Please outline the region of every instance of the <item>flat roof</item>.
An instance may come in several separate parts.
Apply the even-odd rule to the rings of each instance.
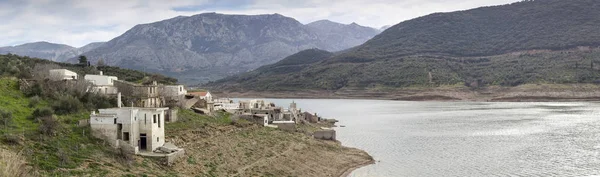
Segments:
[[[167,107],[155,108],[139,107],[120,107],[122,108],[114,107],[116,108],[112,108],[100,109],[101,110],[119,110],[123,109],[128,110],[133,109],[150,110],[166,110],[170,109]]]

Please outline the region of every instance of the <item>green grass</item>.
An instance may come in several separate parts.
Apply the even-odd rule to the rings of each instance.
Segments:
[[[55,172],[56,169],[63,168],[70,169],[78,167],[86,160],[94,160],[93,154],[105,154],[106,148],[100,141],[92,137],[88,127],[76,127],[77,120],[87,119],[89,113],[83,112],[76,114],[57,116],[57,118],[61,124],[57,136],[48,136],[40,134],[38,130],[39,123],[29,118],[34,109],[48,105],[47,101],[42,101],[34,107],[29,107],[30,99],[24,96],[18,89],[18,81],[11,78],[0,78],[0,109],[11,112],[13,116],[12,122],[9,126],[5,126],[0,129],[3,135],[16,135],[25,138],[21,145],[13,148],[24,150],[24,154],[34,167],[47,171],[52,176],[56,175],[61,176],[61,172]],[[105,174],[106,172],[95,168],[91,168],[84,174]],[[71,175],[79,175],[83,171],[73,171]]]
[[[173,123],[166,124],[165,130],[168,132],[182,129],[186,129],[198,127],[202,127],[210,125],[230,125],[232,122],[231,118],[231,114],[225,113],[218,113],[213,117],[205,115],[201,115],[194,112],[190,110],[184,109],[179,109],[178,116],[178,121]]]
[[[32,113],[34,108],[29,108],[29,100],[18,89],[18,81],[13,78],[0,78],[0,109],[12,113],[12,125],[3,127],[0,130],[3,134],[6,133],[26,133],[37,130],[38,124],[27,119]],[[45,103],[37,105],[42,107]]]

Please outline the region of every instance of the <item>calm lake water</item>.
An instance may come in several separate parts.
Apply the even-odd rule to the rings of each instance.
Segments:
[[[338,119],[344,127],[336,128],[338,140],[344,145],[365,150],[378,161],[375,165],[366,166],[353,172],[351,176],[363,177],[382,176],[593,176],[600,175],[600,103],[487,103],[465,102],[414,102],[367,100],[294,99],[299,108],[311,112],[316,112],[323,117]],[[292,99],[266,99],[280,106],[287,107]]]

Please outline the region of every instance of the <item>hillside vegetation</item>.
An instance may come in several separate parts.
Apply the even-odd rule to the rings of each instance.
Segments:
[[[275,129],[266,128],[241,120],[232,119],[230,114],[220,113],[214,116],[199,115],[190,110],[179,110],[179,122],[166,124],[165,128],[167,141],[186,149],[186,156],[171,166],[165,166],[155,159],[130,155],[110,147],[108,143],[103,140],[92,137],[89,126],[78,127],[79,121],[89,119],[90,111],[116,106],[116,98],[85,92],[89,85],[67,84],[62,81],[54,81],[39,79],[35,68],[39,69],[39,65],[55,64],[82,73],[96,71],[93,67],[55,63],[37,59],[10,55],[0,57],[0,62],[4,62],[0,70],[0,176],[28,177],[33,176],[223,176],[339,176],[351,167],[372,163],[373,159],[364,151],[341,146],[338,142],[317,140],[301,132],[287,132]],[[152,74],[112,68],[115,70],[104,70],[120,77],[128,77],[134,80],[142,80]],[[167,83],[170,79],[163,76],[156,77]]]
[[[206,86],[232,92],[265,91],[298,91],[315,90],[332,92],[351,89],[368,90],[378,90],[406,88],[427,88],[464,86],[474,89],[490,86],[517,86],[523,84],[554,84],[599,83],[600,79],[599,65],[600,57],[600,31],[596,29],[600,24],[600,2],[591,0],[574,0],[570,1],[552,0],[536,0],[519,2],[507,5],[477,8],[470,10],[446,13],[436,13],[397,24],[360,46],[284,74],[273,74],[272,70],[257,70],[211,83]],[[305,57],[293,57],[298,61],[309,60],[310,56]],[[280,79],[276,81],[264,79],[273,77]]]
[[[486,56],[495,55],[518,51],[540,49],[560,50],[573,48],[579,46],[598,46],[600,42],[600,32],[597,28],[600,23],[600,10],[600,2],[593,0],[536,0],[534,1],[524,1],[506,5],[479,8],[463,11],[444,13],[437,13],[402,22],[391,27],[351,52],[336,57],[337,61],[360,62],[374,59],[393,58],[408,55],[428,53],[455,56]]]
[[[30,78],[35,76],[31,75],[36,73],[36,69],[42,69],[37,67],[44,67],[43,69],[67,69],[77,73],[82,77],[86,74],[98,74],[102,70],[104,75],[117,76],[121,80],[132,82],[143,82],[156,81],[163,84],[173,84],[177,83],[177,79],[158,74],[154,74],[111,66],[96,66],[88,67],[77,64],[73,64],[56,62],[36,58],[32,58],[25,56],[20,56],[12,54],[8,54],[6,55],[0,55],[0,75],[12,75],[24,78]]]

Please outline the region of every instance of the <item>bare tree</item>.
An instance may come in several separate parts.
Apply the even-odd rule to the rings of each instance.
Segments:
[[[101,58],[97,61],[96,66],[105,66],[105,63],[103,59]]]
[[[54,79],[58,80],[58,78],[51,78],[50,74],[50,70],[55,69],[57,69],[62,68],[59,65],[55,64],[36,64],[31,72],[32,72],[32,78],[36,80]]]

